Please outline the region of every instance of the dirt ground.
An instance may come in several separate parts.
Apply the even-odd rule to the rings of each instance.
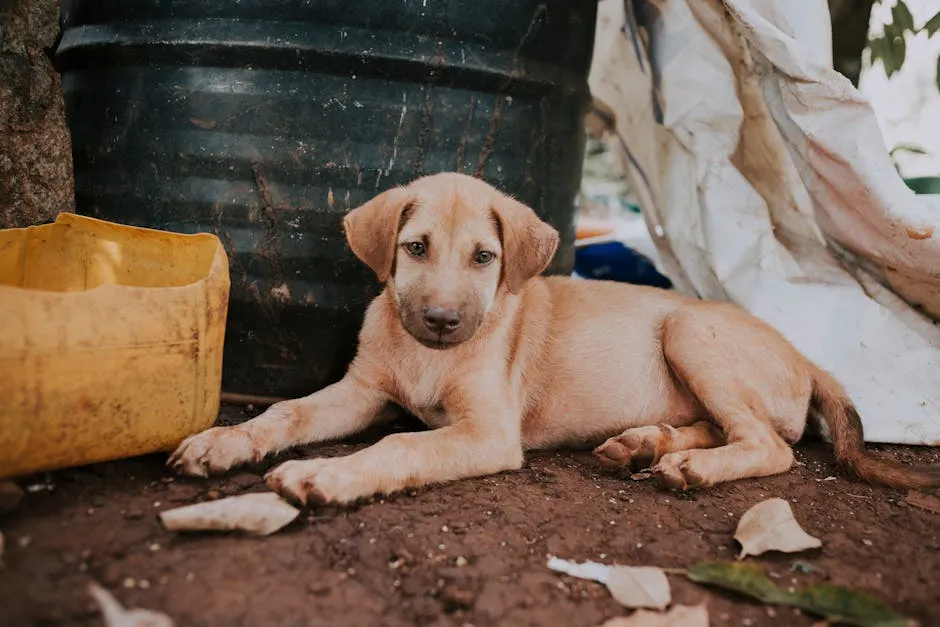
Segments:
[[[155,513],[175,506],[264,489],[260,475],[277,460],[211,480],[176,479],[162,466],[166,456],[158,455],[47,474],[22,480],[29,493],[17,509],[0,519],[7,546],[0,578],[0,624],[5,626],[102,625],[84,587],[92,578],[103,583],[126,605],[163,610],[183,626],[537,625],[592,626],[626,613],[601,585],[548,572],[545,556],[684,569],[699,560],[732,559],[737,549],[731,535],[742,512],[762,499],[778,495],[789,500],[803,528],[822,539],[824,548],[799,554],[756,558],[782,586],[822,579],[872,593],[927,625],[940,625],[940,514],[909,504],[903,492],[871,488],[845,479],[833,464],[827,446],[806,443],[798,448],[799,465],[783,476],[735,483],[688,496],[659,491],[652,483],[601,471],[584,452],[549,452],[530,455],[523,470],[403,494],[353,508],[309,510],[284,530],[266,538],[207,535],[180,536],[163,530]],[[707,603],[713,626],[810,626],[816,621],[789,608],[767,607],[695,586],[678,575],[670,575],[675,603]],[[351,442],[295,451],[294,455],[345,455],[383,436],[377,430]],[[940,464],[940,451],[880,446],[895,459]],[[223,420],[244,419],[239,410],[225,408]]]

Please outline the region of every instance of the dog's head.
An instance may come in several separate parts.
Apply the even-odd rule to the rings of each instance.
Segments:
[[[395,301],[403,327],[421,343],[434,348],[449,348],[470,339],[502,298],[519,292],[526,281],[541,273],[553,258],[559,239],[557,231],[539,219],[533,210],[478,179],[454,173],[444,173],[421,178],[404,187],[390,189],[348,214],[343,222],[351,250],[385,282]]]

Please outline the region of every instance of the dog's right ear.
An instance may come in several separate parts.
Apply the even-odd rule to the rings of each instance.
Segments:
[[[402,215],[406,209],[414,200],[413,194],[405,187],[397,187],[388,190],[347,214],[343,222],[345,234],[350,247],[355,255],[375,272],[380,283],[387,281],[393,268],[397,246],[398,231]]]

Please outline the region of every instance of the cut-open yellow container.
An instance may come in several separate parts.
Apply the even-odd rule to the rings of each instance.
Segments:
[[[230,285],[227,256],[218,238],[210,234],[186,235],[125,226],[63,212],[54,224],[0,231],[0,478],[172,449],[185,437],[213,425],[219,409],[224,336]]]

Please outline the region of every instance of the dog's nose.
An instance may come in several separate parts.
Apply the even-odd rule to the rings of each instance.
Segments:
[[[461,320],[461,316],[458,310],[440,307],[429,307],[424,310],[424,320],[427,327],[436,333],[445,334],[452,332],[459,327]]]

